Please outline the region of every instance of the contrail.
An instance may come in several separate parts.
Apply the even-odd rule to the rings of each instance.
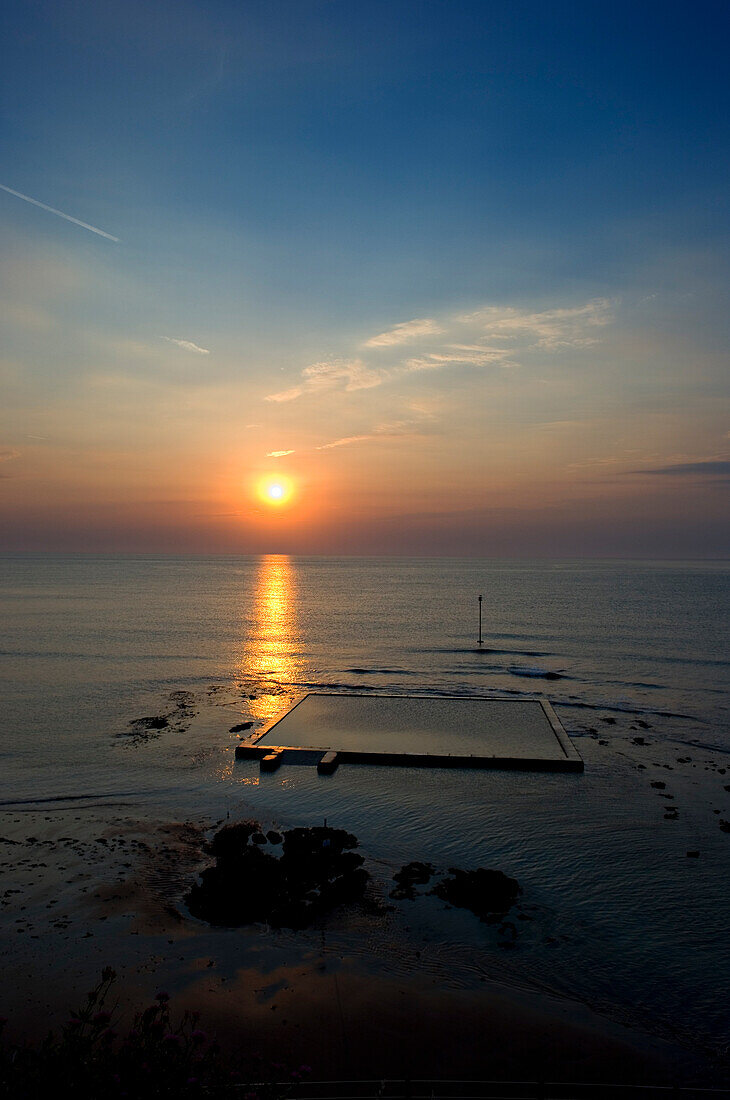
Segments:
[[[71,216],[40,201],[10,188],[4,185],[0,184],[1,189],[48,212],[52,213],[94,233],[112,241],[119,243],[120,239],[100,229]]]

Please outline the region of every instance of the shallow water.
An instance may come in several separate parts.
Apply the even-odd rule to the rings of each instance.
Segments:
[[[0,801],[8,812],[44,799],[72,798],[111,806],[123,796],[139,814],[218,817],[251,813],[281,825],[327,821],[355,831],[372,871],[385,888],[394,870],[409,859],[428,859],[439,867],[495,866],[520,880],[524,921],[502,933],[427,897],[391,919],[389,936],[420,939],[423,968],[436,964],[464,986],[486,975],[546,987],[586,1001],[611,1014],[713,1049],[726,1042],[730,954],[726,934],[730,836],[719,825],[730,818],[730,745],[726,616],[730,569],[726,563],[518,563],[450,560],[22,557],[0,557],[0,594],[3,718]],[[270,722],[303,690],[549,698],[587,763],[583,776],[344,767],[329,779],[310,767],[290,767],[262,776],[254,762],[233,762],[236,722]],[[341,934],[348,951],[376,957],[381,946],[361,930]],[[477,599],[483,594],[484,647],[477,649]],[[141,718],[165,718],[162,728],[132,722]]]

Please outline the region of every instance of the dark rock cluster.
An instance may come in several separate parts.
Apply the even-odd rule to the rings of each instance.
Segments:
[[[361,900],[369,877],[362,867],[363,858],[351,850],[357,847],[357,838],[343,830],[321,827],[290,829],[281,835],[273,832],[263,833],[257,821],[247,821],[223,827],[212,840],[212,851],[217,863],[202,873],[200,883],[193,886],[186,899],[191,914],[212,924],[234,926],[263,921],[277,927],[302,928],[337,905]],[[283,845],[278,856],[263,849],[267,842]]]
[[[454,907],[470,909],[482,922],[493,923],[500,922],[516,902],[521,890],[517,881],[498,870],[483,868],[468,871],[449,867],[448,877],[442,878],[428,893],[435,895]],[[396,885],[390,894],[391,898],[399,900],[413,900],[424,892],[416,890],[416,886],[426,886],[436,872],[431,864],[415,861],[405,865],[392,877]]]
[[[434,873],[434,869],[431,864],[415,861],[403,866],[403,868],[392,877],[396,885],[390,894],[391,898],[399,900],[404,899],[412,900],[417,896],[416,885],[427,885]]]
[[[193,693],[178,689],[168,695],[168,706],[164,713],[137,718],[129,721],[126,728],[116,736],[127,738],[134,744],[139,744],[159,737],[162,731],[186,732],[195,713],[194,705],[195,699]]]
[[[450,877],[443,880],[434,887],[433,893],[454,907],[470,909],[482,922],[495,923],[503,918],[516,901],[521,891],[517,881],[498,870],[479,868],[471,871],[449,868]]]

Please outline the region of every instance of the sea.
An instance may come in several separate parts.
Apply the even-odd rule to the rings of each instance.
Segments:
[[[384,898],[400,865],[417,858],[442,869],[494,867],[518,879],[522,890],[521,918],[498,930],[427,895],[383,927],[352,924],[340,934],[348,952],[372,963],[388,940],[388,967],[400,956],[392,942],[419,942],[419,966],[466,988],[493,979],[585,1003],[605,1016],[725,1059],[730,1039],[730,724],[727,614],[730,572],[729,561],[511,561],[462,559],[4,555],[0,557],[0,693],[0,813],[47,806],[131,806],[139,816],[218,821],[254,816],[272,826],[328,823],[352,831]],[[263,776],[255,762],[234,760],[242,722],[256,731],[309,691],[548,699],[585,762],[584,774],[409,769],[351,765],[326,778],[304,765]]]

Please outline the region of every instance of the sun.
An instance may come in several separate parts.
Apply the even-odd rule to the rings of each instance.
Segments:
[[[277,477],[269,476],[262,479],[258,484],[258,496],[265,503],[271,506],[280,506],[285,504],[292,499],[294,488],[292,483],[288,478],[280,476]]]

